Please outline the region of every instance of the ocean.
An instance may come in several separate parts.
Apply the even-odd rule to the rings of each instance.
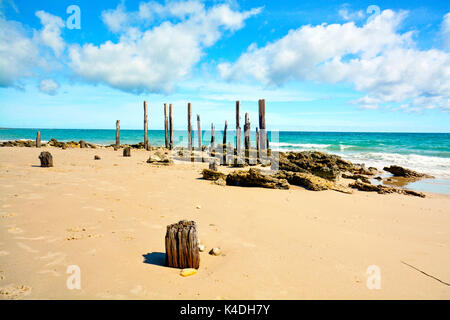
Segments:
[[[378,133],[356,132],[308,132],[272,131],[268,133],[270,149],[282,151],[292,151],[315,150],[336,154],[355,163],[361,163],[381,169],[385,166],[394,164],[436,176],[435,183],[448,185],[450,194],[450,133]],[[81,140],[94,143],[107,145],[115,143],[115,130],[99,129],[15,129],[1,128],[0,133],[0,140],[35,139],[37,130],[41,131],[42,141],[44,142],[54,138],[60,141]],[[133,144],[143,141],[143,130],[127,130],[121,129],[121,144]],[[149,130],[149,140],[151,145],[158,146],[164,145],[164,130]],[[187,145],[187,131],[174,130],[174,144],[178,146]],[[203,145],[210,145],[210,131],[204,130],[202,134]],[[223,131],[216,130],[215,139],[217,143],[221,143],[223,138]],[[228,131],[227,137],[229,142],[235,142],[235,131]],[[255,131],[252,129],[251,138],[252,144],[255,145]],[[197,145],[197,132],[194,131],[193,143]]]

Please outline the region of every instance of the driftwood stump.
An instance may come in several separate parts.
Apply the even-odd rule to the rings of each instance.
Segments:
[[[79,142],[80,148],[87,148],[87,145],[85,141],[84,140],[80,140]]]
[[[40,153],[39,158],[41,163],[41,167],[53,167],[53,159],[51,153],[45,151]]]
[[[197,235],[196,223],[193,221],[182,220],[177,223],[167,226],[166,236],[165,237],[166,259],[166,265],[170,267],[179,268],[192,268],[199,269],[200,259]]]
[[[126,157],[130,157],[131,155],[131,147],[125,147],[123,150],[123,156]]]

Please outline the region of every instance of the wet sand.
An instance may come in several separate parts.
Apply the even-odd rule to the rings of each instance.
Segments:
[[[122,158],[122,152],[106,149],[0,148],[0,299],[318,299],[450,299],[450,287],[435,279],[450,283],[450,195],[430,194],[423,198],[394,194],[384,195],[356,191],[350,195],[332,191],[313,192],[296,187],[286,190],[219,186],[201,179],[200,171],[208,164],[178,164],[168,167],[147,165],[148,152],[133,149],[131,158]],[[199,273],[182,278],[178,269],[164,267],[164,238],[166,226],[182,219],[196,220],[200,239],[207,249],[202,252]],[[81,272],[81,289],[68,290],[67,283],[67,267],[77,265]],[[381,272],[381,289],[368,290],[367,283],[367,267],[377,265]],[[55,167],[39,168],[38,154],[47,149],[53,154]],[[222,256],[212,256],[207,253],[213,247],[221,247]],[[93,160],[96,153],[102,160]]]

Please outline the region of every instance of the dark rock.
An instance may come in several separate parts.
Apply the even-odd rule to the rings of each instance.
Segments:
[[[359,174],[344,174],[346,173],[342,174],[342,178],[351,179],[355,180],[359,179],[364,182],[366,183],[370,183],[370,181],[366,176]]]
[[[50,152],[45,151],[40,153],[39,157],[41,165],[41,167],[53,167],[53,158]]]
[[[131,155],[131,148],[129,147],[125,147],[123,151],[123,156],[126,157],[130,157]]]
[[[340,176],[341,171],[348,171],[352,172],[354,168],[353,164],[342,159],[341,157],[316,151],[305,151],[303,152],[296,152],[280,153],[279,156],[278,166],[279,170],[298,172],[309,173],[330,180],[337,180]],[[276,166],[275,161],[273,166]]]
[[[356,180],[354,183],[349,185],[351,187],[357,189],[361,191],[376,192],[380,194],[398,193],[400,194],[411,195],[420,197],[424,198],[426,196],[423,193],[410,190],[391,187],[389,187],[381,185],[372,185],[368,183],[363,182],[360,180]]]
[[[49,146],[57,147],[61,148],[64,144],[65,143],[57,141],[55,138],[52,138],[48,143]]]
[[[309,173],[298,172],[286,171],[280,171],[275,174],[276,178],[282,179],[286,179],[291,185],[295,185],[303,187],[309,190],[316,191],[329,190],[333,190],[345,193],[352,193],[351,190],[343,186],[337,184],[331,181],[314,175]]]
[[[168,151],[164,151],[163,149],[158,149],[160,150],[152,151],[147,161],[147,163],[153,164],[166,165],[171,165],[173,162],[170,156]]]
[[[235,186],[254,187],[259,187],[277,189],[289,189],[289,185],[286,179],[280,179],[276,177],[269,175],[262,174],[260,169],[252,168],[247,171],[234,171],[227,175],[226,180],[226,184]]]
[[[207,169],[203,169],[202,172],[203,178],[206,180],[210,180],[214,181],[220,179],[226,179],[226,175],[216,170]]]
[[[131,145],[132,148],[137,149],[145,149],[145,145],[144,142],[138,142],[140,143]]]
[[[94,156],[94,160],[99,160],[102,158],[100,156],[96,155]]]
[[[392,165],[389,167],[384,167],[383,170],[384,170],[391,173],[395,176],[399,177],[414,178],[433,178],[435,177],[425,174],[421,173],[408,169],[396,165]]]

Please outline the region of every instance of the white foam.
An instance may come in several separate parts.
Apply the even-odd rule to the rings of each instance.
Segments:
[[[362,153],[348,153],[346,154],[342,153],[338,154],[345,159],[355,163],[364,163],[368,166],[372,166],[381,169],[386,166],[394,165],[398,165],[409,169],[447,179],[450,179],[450,158],[446,158],[413,154],[406,155],[402,154],[392,153],[368,152]]]
[[[282,151],[287,149],[281,149],[284,148],[289,147],[290,149],[288,150],[295,150],[292,148],[300,148],[301,150],[308,149],[325,149],[331,146],[330,144],[302,144],[288,143],[270,142],[269,145],[273,150]]]

